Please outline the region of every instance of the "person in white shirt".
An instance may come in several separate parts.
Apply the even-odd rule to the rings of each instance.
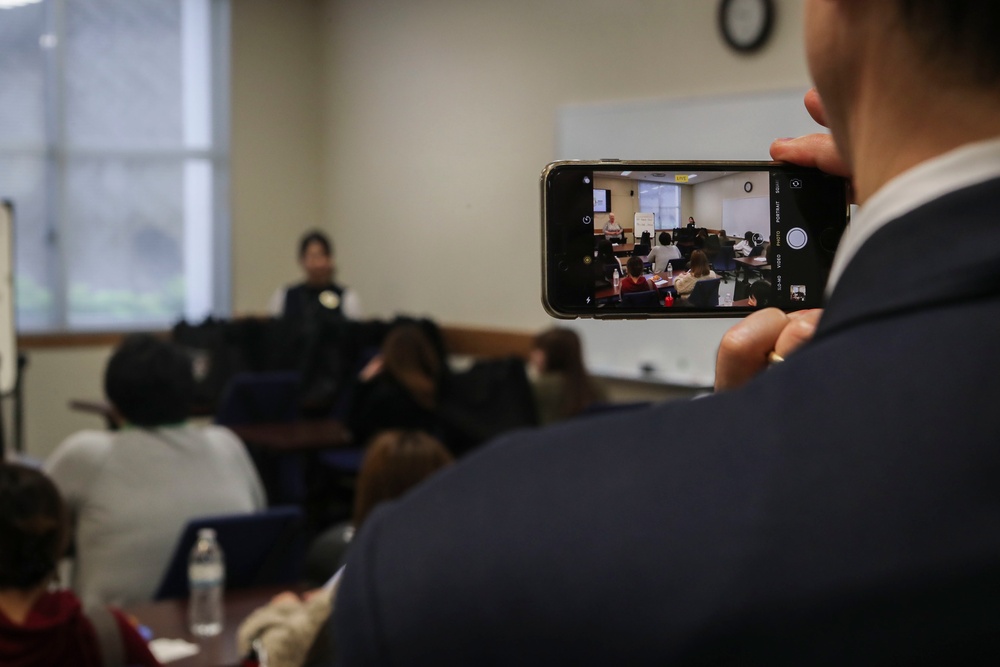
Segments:
[[[603,227],[605,239],[618,244],[624,240],[624,231],[622,227],[615,222],[615,215],[613,212],[609,214],[609,218]]]
[[[682,255],[676,245],[673,245],[671,235],[665,231],[658,236],[659,245],[652,248],[647,256],[643,258],[643,262],[653,263],[653,273],[658,273],[665,272],[669,259],[681,259]]]
[[[263,485],[243,443],[230,430],[219,426],[197,426],[186,421],[194,382],[190,357],[174,344],[143,334],[128,336],[111,357],[105,373],[105,393],[122,421],[121,431],[81,431],[67,438],[46,461],[45,469],[59,489],[71,514],[76,549],[72,585],[84,604],[125,604],[152,599],[184,525],[195,517],[250,512],[267,507]]]

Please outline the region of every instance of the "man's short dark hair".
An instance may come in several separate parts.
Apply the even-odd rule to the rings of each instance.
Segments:
[[[104,385],[106,396],[128,422],[142,427],[152,427],[181,422],[189,417],[190,401],[195,386],[191,359],[185,352],[175,345],[147,334],[134,334],[126,337],[110,359],[105,372]]]
[[[672,244],[672,236],[667,232],[665,231],[660,233],[659,240],[660,244],[665,246]]]
[[[911,34],[929,62],[938,63],[949,68],[955,78],[969,80],[978,85],[996,85],[1000,80],[1000,5],[996,0],[898,0],[901,16],[905,27]]]
[[[764,307],[768,305],[770,300],[771,295],[772,285],[766,280],[761,279],[756,281],[749,286],[749,295],[755,299],[757,307]]]
[[[309,246],[314,243],[318,243],[323,248],[324,252],[327,256],[332,256],[333,252],[333,248],[332,243],[327,235],[318,230],[313,230],[308,232],[300,239],[298,256],[300,260],[304,257]]]

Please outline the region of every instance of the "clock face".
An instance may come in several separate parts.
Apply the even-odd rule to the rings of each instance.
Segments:
[[[753,186],[751,182],[750,181],[746,181],[744,185],[744,188],[745,192],[750,193],[752,190]]]
[[[719,25],[726,42],[733,48],[740,51],[752,51],[761,47],[766,41],[769,35],[773,21],[773,7],[772,0],[722,0],[719,9]]]

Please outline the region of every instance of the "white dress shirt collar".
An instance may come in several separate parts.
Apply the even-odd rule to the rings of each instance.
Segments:
[[[860,208],[845,232],[835,256],[826,290],[828,295],[832,293],[837,282],[852,258],[871,235],[886,224],[919,207],[950,192],[995,178],[1000,176],[1000,137],[969,144],[922,163],[893,178],[881,188]]]

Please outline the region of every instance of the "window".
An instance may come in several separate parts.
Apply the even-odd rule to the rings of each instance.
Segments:
[[[639,181],[639,212],[655,213],[655,230],[679,228],[680,204],[680,186],[658,182]]]
[[[228,313],[228,0],[0,0],[0,197],[13,201],[15,212],[15,272],[18,331],[119,329],[168,325],[182,317],[196,320],[210,313]]]

